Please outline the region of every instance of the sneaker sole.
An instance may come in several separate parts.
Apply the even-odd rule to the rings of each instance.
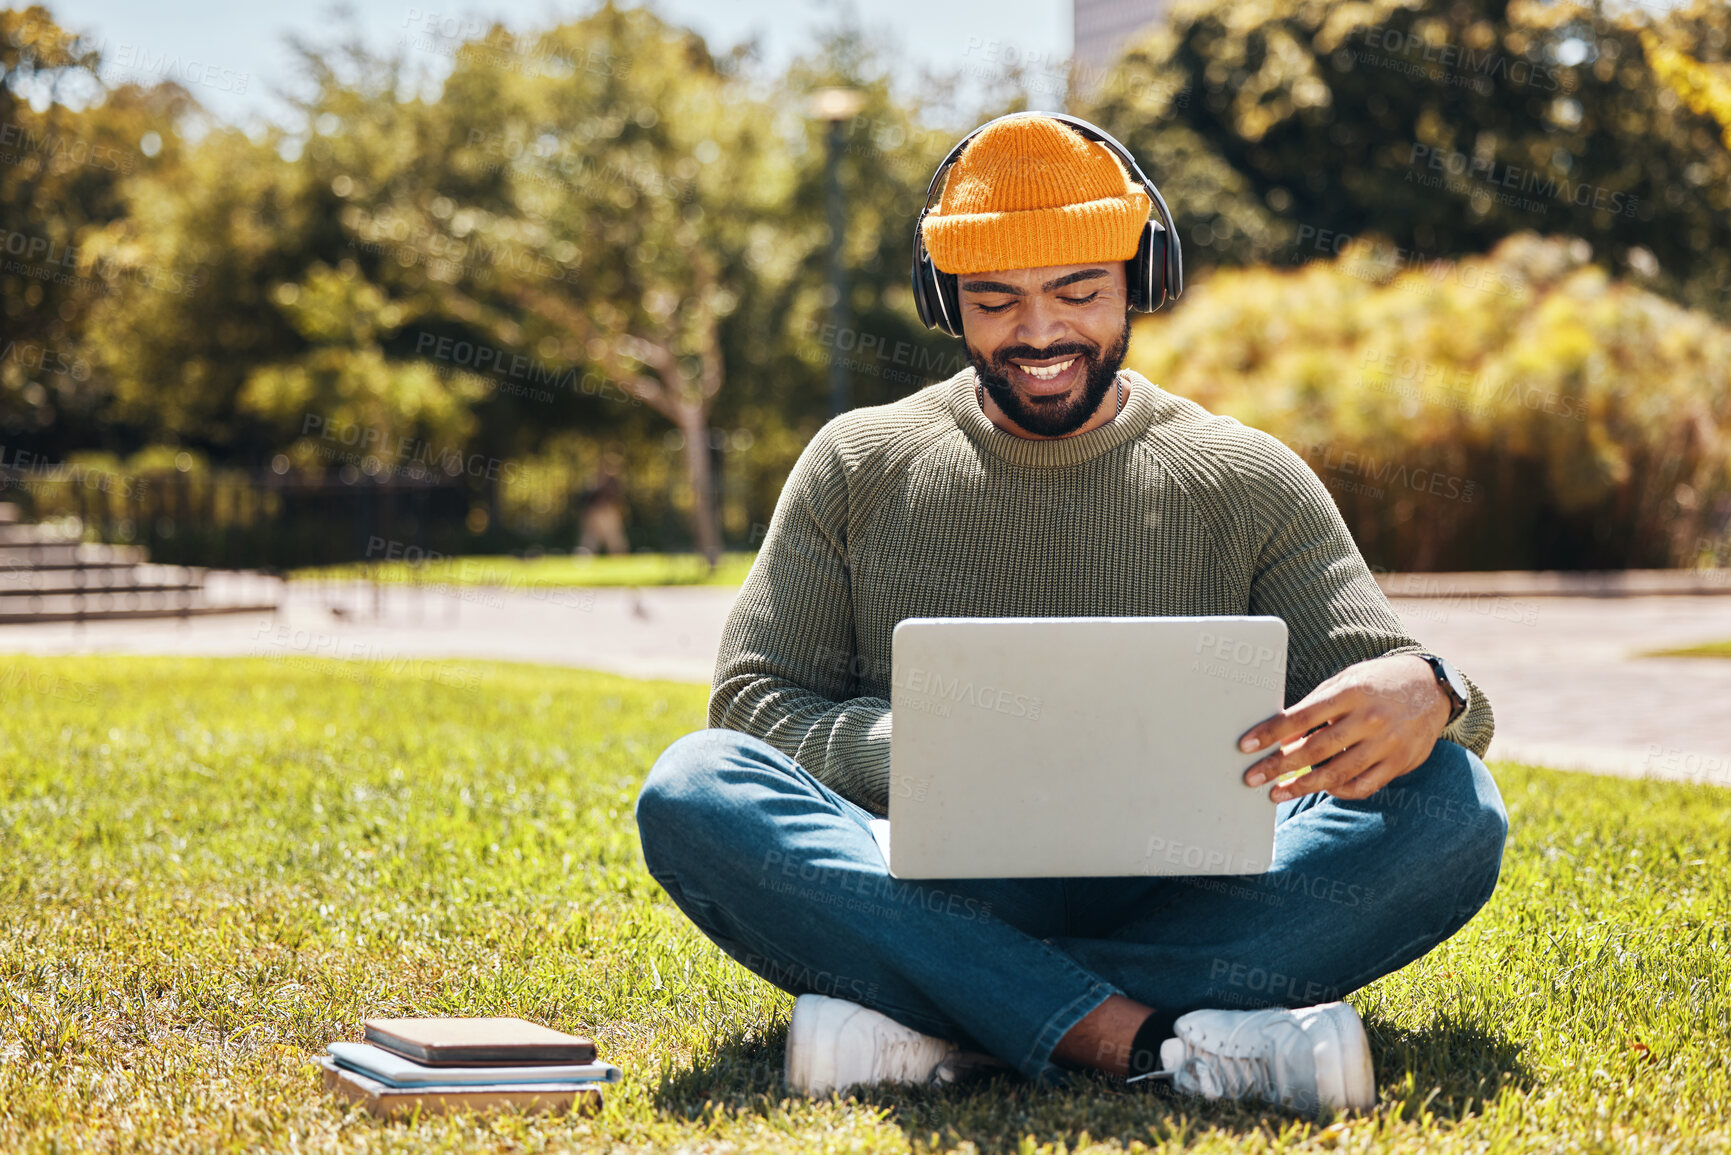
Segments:
[[[1318,1079],[1317,1090],[1320,1106],[1336,1109],[1367,1110],[1376,1103],[1374,1075],[1366,1036],[1360,1018],[1351,1006],[1342,1001],[1318,1006],[1304,1024],[1306,1033],[1317,1035],[1313,1048]],[[1334,1077],[1324,1078],[1325,1072]]]

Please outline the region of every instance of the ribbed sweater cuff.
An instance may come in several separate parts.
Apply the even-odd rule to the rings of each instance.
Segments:
[[[861,742],[858,758],[860,768],[856,781],[863,797],[853,799],[866,808],[881,814],[887,813],[891,774],[891,747],[892,717],[890,711],[886,710],[870,726]]]

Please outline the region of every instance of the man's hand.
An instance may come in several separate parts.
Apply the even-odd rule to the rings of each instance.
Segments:
[[[1248,731],[1239,746],[1246,752],[1285,746],[1249,767],[1244,780],[1254,788],[1309,765],[1310,772],[1270,792],[1275,803],[1324,789],[1337,798],[1362,800],[1423,763],[1446,725],[1452,704],[1427,661],[1407,653],[1354,664],[1319,685],[1301,701]]]

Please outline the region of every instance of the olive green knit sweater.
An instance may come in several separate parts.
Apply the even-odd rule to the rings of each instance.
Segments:
[[[763,737],[843,796],[878,814],[886,810],[889,778],[891,634],[898,621],[917,616],[1091,616],[1276,615],[1289,625],[1288,705],[1346,666],[1383,655],[1418,651],[1366,567],[1326,488],[1301,458],[1276,438],[1168,393],[1126,370],[1126,404],[1113,421],[1081,435],[1049,440],[1019,438],[994,426],[977,403],[972,369],[891,404],[854,410],[828,422],[802,452],[783,488],[762,546],[727,620],[709,702],[709,724]],[[1483,756],[1494,730],[1490,705],[1475,685],[1469,706],[1444,735]]]

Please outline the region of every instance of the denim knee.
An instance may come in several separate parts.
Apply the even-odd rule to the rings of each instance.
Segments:
[[[657,760],[644,781],[634,811],[646,859],[654,872],[654,861],[660,848],[689,844],[722,800],[717,787],[718,770],[741,745],[754,740],[741,732],[722,729],[707,729],[684,735],[672,743]]]
[[[1508,815],[1496,783],[1483,761],[1469,751],[1463,750],[1463,755],[1470,761],[1475,794],[1479,802],[1473,837],[1474,845],[1467,851],[1471,859],[1478,864],[1484,875],[1484,888],[1471,907],[1475,911],[1488,901],[1498,881],[1509,828]]]
[[[1427,762],[1410,777],[1420,780],[1414,784],[1428,794],[1427,809],[1437,810],[1439,798],[1442,824],[1449,836],[1442,840],[1435,865],[1444,876],[1459,880],[1457,917],[1468,918],[1488,901],[1497,883],[1508,831],[1508,815],[1494,779],[1479,756],[1453,742],[1440,739]]]

